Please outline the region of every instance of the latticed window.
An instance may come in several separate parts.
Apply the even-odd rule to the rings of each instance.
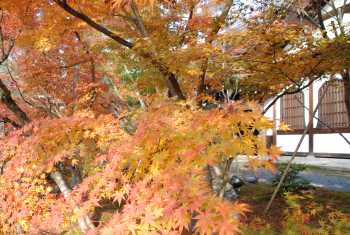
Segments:
[[[304,94],[302,93],[297,93],[295,94],[289,94],[282,97],[281,102],[281,121],[282,121],[286,124],[292,129],[303,129],[305,128],[304,101]]]
[[[350,127],[349,123],[349,119],[348,112],[345,101],[345,93],[344,82],[341,80],[334,80],[325,83],[320,89],[318,95],[319,99],[323,96],[324,92],[326,92],[321,103],[319,110],[319,117],[320,121],[318,121],[317,128],[325,128],[329,127],[334,128],[345,128]]]

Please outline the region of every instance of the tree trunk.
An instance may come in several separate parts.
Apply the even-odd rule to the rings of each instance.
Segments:
[[[9,109],[13,112],[18,120],[19,124],[20,128],[21,127],[30,122],[30,120],[26,114],[18,105],[13,99],[10,91],[3,82],[4,81],[0,80],[0,84],[1,100],[6,106]]]
[[[179,99],[184,100],[186,99],[181,89],[177,79],[176,80],[176,76],[172,73],[170,73],[167,79],[167,84],[169,91],[169,96],[172,97],[177,97]]]
[[[51,172],[50,176],[55,182],[59,188],[63,195],[66,200],[71,200],[70,196],[71,190],[67,185],[61,173],[57,171],[52,173]],[[86,234],[90,229],[94,229],[95,227],[92,222],[88,216],[84,216],[80,215],[78,217],[78,223],[80,228],[82,232]],[[79,214],[81,210],[80,210],[79,206],[75,205],[74,211]]]
[[[169,92],[169,97],[176,97],[181,100],[185,100],[186,98],[183,93],[180,86],[175,74],[169,71],[169,69],[162,63],[155,58],[157,57],[150,53],[143,53],[139,55],[146,59],[149,59],[152,65],[155,66],[166,79],[166,84],[168,88]]]

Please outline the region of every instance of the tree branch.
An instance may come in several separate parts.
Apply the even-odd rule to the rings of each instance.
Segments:
[[[7,117],[0,117],[0,118],[4,123],[8,123],[12,125],[12,126],[16,128],[20,128],[20,125],[18,124],[14,121]]]
[[[148,33],[143,22],[142,18],[140,14],[137,6],[134,0],[131,0],[131,8],[133,13],[135,17],[135,21],[136,25],[140,32],[143,38],[144,37],[148,37]]]
[[[66,1],[62,0],[52,0],[55,2],[63,9],[67,12],[83,21],[93,28],[100,32],[109,37],[120,44],[128,48],[133,48],[134,45],[130,42],[122,38],[116,34],[105,27],[97,23],[91,19],[91,18],[84,14],[72,8]]]
[[[316,0],[314,0],[313,3],[314,9],[316,10],[317,18],[319,22],[319,28],[321,29],[323,37],[325,38],[329,38],[328,37],[326,29],[324,22],[323,16],[322,15],[322,11],[320,1]]]
[[[262,115],[266,114],[266,113],[278,100],[279,99],[288,94],[295,94],[302,91],[303,90],[310,86],[316,79],[311,79],[307,84],[293,91],[288,91],[288,89],[284,91],[275,97],[269,105],[263,110]]]
[[[215,26],[209,36],[208,43],[211,44],[214,40],[215,39],[214,36],[218,34],[221,29],[223,25],[226,21],[226,19],[230,11],[231,7],[233,3],[233,0],[228,0],[223,11],[220,15],[220,16],[216,18]],[[201,68],[202,70],[202,72],[199,78],[200,79],[200,83],[198,87],[198,94],[200,94],[204,92],[205,86],[205,80],[208,68],[209,61],[209,57],[207,58],[206,58]]]
[[[64,10],[74,16],[80,19],[86,23],[93,28],[107,36],[122,45],[128,48],[132,49],[135,45],[120,37],[105,27],[95,22],[91,18],[84,14],[75,10],[63,0],[52,0],[55,2]],[[160,61],[151,53],[143,53],[139,55],[146,59],[151,59],[151,64],[158,68],[162,75],[166,77],[167,80],[166,83],[168,87],[170,97],[175,96],[179,99],[186,99],[181,89],[175,74],[169,71],[169,68]]]
[[[187,23],[185,27],[184,31],[181,35],[181,39],[180,40],[179,45],[182,46],[185,44],[186,40],[186,35],[189,31],[189,26],[191,21],[193,17],[194,11],[196,5],[194,4],[192,4],[190,9],[188,19],[187,18]]]
[[[312,79],[309,79],[309,81],[306,85],[302,86],[303,87],[298,86],[298,89],[294,91],[289,92],[288,89],[287,89],[280,94],[276,96],[270,104],[263,110],[262,115],[264,115],[278,100],[279,99],[285,95],[290,94],[295,94],[303,90],[311,85],[317,78],[323,76],[321,75],[316,78]],[[302,80],[305,81],[307,77],[311,76],[312,72],[313,73],[317,66],[319,66],[322,62],[322,60],[320,60],[313,66],[307,74],[306,73],[305,79]]]

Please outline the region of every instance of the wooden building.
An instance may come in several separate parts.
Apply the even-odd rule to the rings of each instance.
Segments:
[[[350,158],[350,98],[349,96],[350,90],[346,90],[342,76],[337,76],[332,78],[317,80],[307,89],[299,93],[285,96],[279,99],[266,115],[268,117],[276,121],[276,128],[267,132],[268,141],[281,147],[286,155],[290,154],[295,151],[297,145],[311,118],[311,123],[305,139],[302,143],[298,154],[299,156],[312,155],[319,157]],[[305,1],[305,7],[304,12],[298,11],[298,15],[293,9],[289,17],[294,22],[296,18],[302,16],[301,23],[313,26],[315,32],[320,32],[319,28],[325,27],[328,37],[333,38],[340,32],[339,28],[335,28],[341,18],[343,30],[350,35],[350,1],[338,0],[330,0],[310,1]],[[278,130],[281,122],[286,124],[293,130],[287,131]],[[316,115],[312,118],[314,110],[317,106],[321,97],[323,97],[322,101]],[[322,14],[323,27],[315,27],[320,19],[318,14]],[[313,8],[311,4],[317,4],[321,7],[319,12]],[[338,32],[334,33],[336,29]]]
[[[327,80],[317,81],[307,89],[299,93],[295,94],[287,95],[278,100],[269,112],[265,115],[275,120],[276,124],[275,128],[267,133],[269,139],[273,143],[282,148],[286,155],[293,153],[297,145],[311,118],[311,124],[306,136],[300,147],[298,155],[302,156],[311,155],[318,157],[327,157],[350,158],[350,128],[349,107],[345,101],[345,94],[344,81],[337,79],[331,79]],[[286,132],[278,129],[282,122],[292,129]],[[313,112],[316,108],[321,97],[323,97],[315,116],[313,116]]]

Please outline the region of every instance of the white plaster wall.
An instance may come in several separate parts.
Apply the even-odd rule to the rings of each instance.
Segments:
[[[346,143],[346,141],[338,134],[315,134],[314,137],[314,152],[319,153],[339,153],[350,154],[350,145]],[[343,133],[345,137],[350,140],[350,134],[346,133]]]
[[[321,79],[323,80],[318,80],[313,83],[313,109],[314,111],[318,104],[318,98],[319,90],[322,86],[328,79]],[[313,121],[313,127],[316,128],[317,126],[318,121],[319,120],[315,119]],[[315,117],[319,118],[319,114],[317,110]]]
[[[304,108],[305,122],[305,126],[306,128],[309,123],[309,110],[308,112],[309,106],[309,91],[310,89],[308,88],[303,90],[304,98],[304,105],[307,109]]]
[[[277,146],[281,148],[283,150],[281,151],[290,152],[294,152],[302,135],[278,135],[277,138]],[[303,141],[301,146],[300,147],[298,152],[308,152],[308,136],[306,136]]]
[[[276,109],[276,125],[278,131],[279,124],[280,126],[281,116],[281,99],[280,99],[275,103]]]
[[[271,107],[265,114],[264,116],[268,118],[269,120],[273,120],[273,107]],[[266,135],[268,136],[272,136],[273,134],[273,129],[269,129],[267,130],[266,131]],[[273,100],[271,99],[265,103],[264,108],[268,106],[268,104]]]
[[[265,114],[264,116],[267,117],[267,118],[272,120],[273,118],[273,107],[271,107]],[[264,104],[264,108],[268,106],[272,101],[274,99],[270,99]]]

